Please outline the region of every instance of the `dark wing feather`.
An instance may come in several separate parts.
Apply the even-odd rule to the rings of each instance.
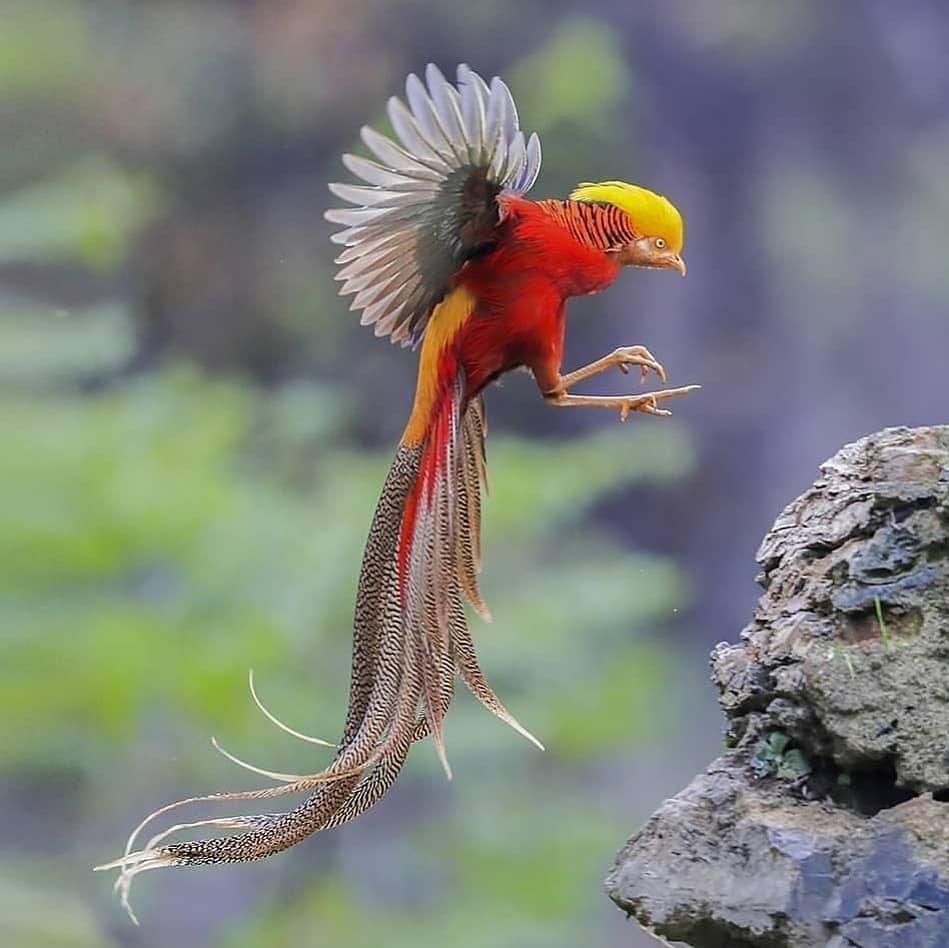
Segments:
[[[406,103],[394,96],[389,102],[388,112],[398,143],[364,126],[361,137],[377,161],[346,154],[342,162],[363,184],[330,184],[331,193],[355,206],[326,211],[326,219],[346,227],[331,238],[346,248],[335,261],[342,266],[336,277],[343,282],[340,294],[356,294],[350,308],[363,310],[361,323],[375,325],[375,333],[410,346],[420,341],[433,309],[444,296],[450,276],[465,262],[491,248],[499,219],[498,196],[503,192],[523,193],[531,187],[540,169],[540,143],[535,133],[525,140],[510,91],[498,77],[488,84],[465,65],[458,66],[456,86],[449,83],[432,63],[426,69],[427,86],[413,73],[406,82]]]

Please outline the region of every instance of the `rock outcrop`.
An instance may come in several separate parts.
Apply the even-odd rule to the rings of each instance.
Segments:
[[[949,427],[889,429],[847,446],[822,466],[819,480],[781,513],[757,552],[763,595],[738,644],[717,646],[712,655],[712,675],[726,719],[726,753],[659,809],[622,849],[607,880],[607,892],[618,905],[663,938],[703,948],[949,948]]]

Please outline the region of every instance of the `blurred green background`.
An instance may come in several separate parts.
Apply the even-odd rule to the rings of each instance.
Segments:
[[[651,945],[601,895],[601,878],[626,835],[719,750],[717,712],[704,674],[710,644],[736,635],[754,605],[754,548],[772,519],[841,443],[888,424],[944,422],[949,414],[949,176],[949,12],[939,0],[800,0],[521,2],[338,0],[0,0],[0,713],[0,943],[21,948],[439,945],[516,947]],[[270,709],[297,729],[335,739],[346,706],[351,613],[362,542],[414,389],[414,356],[373,338],[335,295],[325,183],[345,175],[338,160],[365,121],[382,123],[385,99],[428,60],[506,77],[526,128],[541,133],[545,162],[536,196],[562,195],[579,180],[624,177],[669,193],[687,217],[689,278],[628,273],[606,294],[570,305],[566,367],[582,364],[622,344],[646,343],[667,366],[672,384],[704,383],[669,422],[548,411],[525,375],[487,393],[492,492],[486,506],[484,592],[496,620],[474,629],[489,679],[515,714],[548,745],[541,755],[462,695],[445,725],[456,780],[447,784],[428,745],[416,747],[396,790],[361,820],[257,865],[144,875],[132,893],[143,927],[133,929],[93,865],[121,853],[128,830],[151,808],[189,794],[259,785],[210,749],[209,736],[263,767],[308,773],[329,758],[267,725],[246,693],[249,667]],[[618,377],[592,380],[589,392],[620,391]]]

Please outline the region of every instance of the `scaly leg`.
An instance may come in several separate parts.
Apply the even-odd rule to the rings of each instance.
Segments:
[[[701,385],[689,385],[677,388],[634,395],[620,396],[594,396],[569,394],[561,388],[545,394],[545,398],[550,404],[563,407],[572,406],[582,406],[620,409],[620,421],[625,421],[631,412],[638,411],[657,416],[668,416],[672,412],[658,407],[658,402],[665,399],[682,396],[699,389]]]
[[[608,355],[561,377],[560,382],[555,391],[565,391],[577,382],[584,380],[614,366],[619,368],[625,373],[629,373],[629,365],[637,365],[641,368],[642,379],[645,380],[650,370],[656,373],[662,381],[666,382],[666,374],[664,368],[645,346],[619,347]]]
[[[644,346],[619,347],[608,355],[565,375],[560,375],[551,367],[542,372],[535,368],[535,376],[545,398],[550,404],[558,406],[583,406],[620,409],[620,419],[624,421],[633,410],[663,417],[672,413],[658,407],[658,401],[681,396],[698,389],[700,385],[691,385],[673,389],[625,396],[593,396],[568,394],[568,389],[576,383],[615,366],[627,374],[631,365],[639,365],[644,381],[650,371],[655,372],[664,382],[667,378],[664,368]]]

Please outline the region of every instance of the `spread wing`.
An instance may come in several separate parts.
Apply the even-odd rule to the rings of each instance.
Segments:
[[[344,166],[364,184],[330,184],[331,193],[355,206],[326,211],[326,219],[346,227],[332,236],[333,241],[346,247],[334,261],[342,266],[335,279],[342,281],[341,295],[355,294],[350,309],[362,311],[361,324],[374,324],[376,336],[390,334],[392,341],[414,346],[421,338],[433,309],[444,296],[450,276],[466,261],[492,247],[499,218],[498,197],[503,191],[524,193],[533,185],[541,165],[540,141],[535,133],[525,140],[509,89],[497,76],[489,84],[465,65],[458,66],[456,86],[449,83],[432,63],[426,69],[427,86],[413,73],[406,79],[406,103],[394,96],[388,102],[388,114],[399,143],[365,126],[360,135],[378,161],[349,154],[343,155]]]

